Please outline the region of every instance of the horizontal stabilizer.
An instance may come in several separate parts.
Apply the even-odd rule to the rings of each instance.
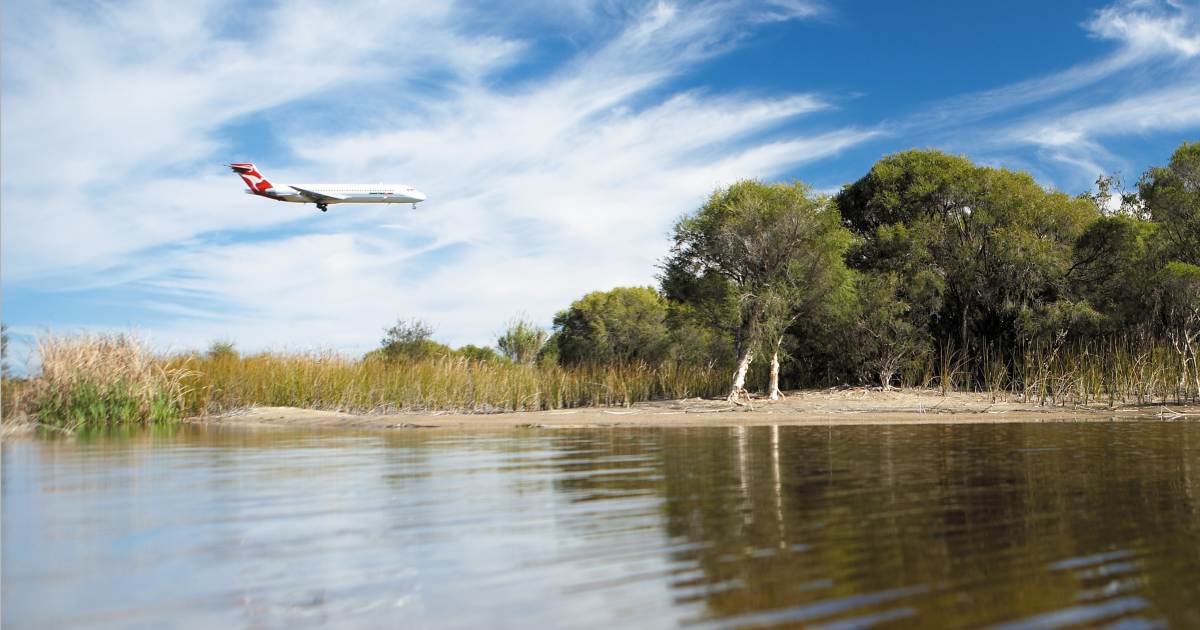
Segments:
[[[325,194],[291,185],[289,187],[300,193],[304,197],[314,202],[321,203],[332,203],[345,200],[344,196]]]

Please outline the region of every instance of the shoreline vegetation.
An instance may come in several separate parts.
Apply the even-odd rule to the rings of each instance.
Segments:
[[[1009,375],[997,366],[990,380],[971,379],[972,371],[951,356],[904,375],[898,387],[846,386],[791,392],[775,401],[759,395],[733,405],[724,396],[729,371],[720,366],[646,365],[561,367],[442,356],[396,362],[378,357],[355,359],[332,354],[262,354],[243,356],[228,351],[160,356],[133,336],[46,337],[41,340],[42,372],[36,379],[4,379],[4,423],[72,432],[85,427],[188,421],[257,425],[372,427],[482,426],[666,426],[837,423],[917,423],[1026,421],[1126,417],[1177,419],[1200,417],[1197,393],[1184,387],[1169,348],[1086,345],[1029,350],[1022,368]]]
[[[557,314],[550,331],[522,318],[511,319],[493,347],[450,347],[435,341],[433,326],[411,318],[386,329],[379,348],[357,358],[334,353],[239,353],[231,342],[215,342],[207,351],[162,355],[128,335],[47,335],[36,342],[40,369],[28,378],[4,377],[0,397],[5,424],[22,420],[67,431],[81,427],[170,422],[258,408],[286,408],[377,418],[401,415],[526,413],[694,403],[679,413],[713,413],[729,408],[808,417],[817,412],[858,413],[863,409],[827,405],[849,388],[885,403],[870,413],[911,412],[899,399],[938,396],[954,413],[975,414],[977,401],[1020,413],[1051,409],[1093,413],[1151,405],[1193,406],[1200,400],[1200,145],[1184,142],[1165,167],[1150,168],[1128,192],[1117,177],[1100,177],[1096,191],[1073,197],[1040,187],[1030,175],[986,166],[936,151],[907,151],[885,157],[833,197],[818,196],[807,185],[742,181],[714,192],[700,208],[675,222],[670,250],[658,265],[659,287],[624,287],[588,293]],[[830,399],[806,408],[797,401]],[[783,390],[809,390],[786,398]]]

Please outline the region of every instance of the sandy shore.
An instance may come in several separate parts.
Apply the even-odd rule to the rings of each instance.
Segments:
[[[440,413],[356,414],[283,407],[255,407],[217,416],[193,418],[188,421],[219,425],[368,428],[571,428],[594,427],[685,427],[708,426],[1001,423],[1130,420],[1141,419],[1200,420],[1200,407],[1171,405],[1119,406],[1048,406],[994,399],[988,394],[952,393],[945,396],[930,390],[881,391],[858,388],[853,389],[792,392],[782,401],[753,400],[747,405],[734,405],[722,400],[691,399],[642,403],[626,408],[587,408],[550,411],[483,414]]]

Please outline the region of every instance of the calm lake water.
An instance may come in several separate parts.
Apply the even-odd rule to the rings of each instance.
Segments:
[[[966,627],[1045,628],[1088,626],[1200,628],[1200,423],[1144,423],[510,431],[463,433],[415,430],[369,433],[306,432],[194,427],[74,440],[18,440],[3,444],[3,627],[8,628],[309,627],[483,628],[736,627]]]

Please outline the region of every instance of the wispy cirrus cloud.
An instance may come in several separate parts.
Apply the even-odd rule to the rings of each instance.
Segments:
[[[544,323],[584,291],[654,282],[654,264],[667,250],[670,224],[716,187],[744,177],[775,178],[884,140],[892,150],[926,145],[966,153],[978,161],[1033,169],[1045,183],[1086,183],[1125,164],[1112,142],[1136,135],[1200,127],[1197,9],[1193,2],[1121,1],[1080,16],[1080,33],[1109,47],[1095,58],[1000,87],[955,96],[886,123],[837,116],[843,96],[786,76],[786,89],[747,91],[693,78],[768,30],[802,19],[828,26],[837,6],[808,0],[679,2],[586,0],[571,2],[439,4],[362,0],[255,5],[213,0],[165,8],[152,2],[87,5],[7,4],[3,26],[3,257],[6,292],[94,296],[94,303],[125,303],[126,319],[114,323],[85,309],[44,319],[91,327],[137,323],[163,345],[185,348],[228,337],[247,349],[328,347],[357,352],[374,346],[381,328],[397,316],[429,318],[447,343],[489,343],[504,320],[521,311]],[[246,196],[223,163],[254,159],[273,181],[389,179],[414,184],[431,196],[421,207],[335,207],[327,214]],[[869,85],[848,84],[862,98],[872,98]]]
[[[221,163],[218,155],[230,145],[217,134],[222,127],[249,115],[377,80],[408,87],[437,72],[467,80],[510,61],[521,44],[493,37],[467,38],[454,31],[452,11],[421,3],[399,10],[371,1],[328,4],[305,2],[252,8],[233,3],[199,2],[170,7],[150,1],[111,5],[22,5],[8,9],[4,26],[4,241],[7,273],[11,279],[82,265],[105,266],[134,251],[217,229],[257,228],[284,222],[284,216],[264,213],[244,199],[213,199],[214,181],[201,181]],[[425,32],[423,47],[400,47],[393,34],[415,28]],[[354,38],[330,38],[329,33],[356,33]],[[395,63],[409,70],[396,74]]]
[[[1126,0],[1100,9],[1085,25],[1095,37],[1119,41],[1122,46],[1121,55],[1129,57],[1146,57],[1173,56],[1183,59],[1190,59],[1200,55],[1200,6],[1192,2],[1175,0],[1156,1],[1138,0]]]
[[[137,290],[136,310],[159,322],[148,328],[157,338],[185,346],[227,336],[249,348],[324,345],[361,351],[376,343],[379,328],[399,314],[434,320],[446,341],[488,343],[505,318],[522,311],[543,322],[585,290],[653,282],[654,262],[665,252],[670,222],[717,186],[745,176],[767,177],[838,152],[878,135],[873,129],[835,125],[798,135],[788,124],[833,106],[816,93],[761,96],[672,89],[672,81],[699,64],[736,48],[757,22],[806,18],[828,10],[818,3],[634,3],[614,8],[579,2],[568,9],[607,25],[574,41],[568,55],[541,74],[514,80],[510,74],[532,53],[518,31],[495,34],[463,29],[474,23],[469,8],[363,2],[334,6],[308,4],[266,9],[268,27],[229,28],[226,3],[188,5],[169,32],[159,31],[171,15],[136,19],[148,5],[106,5],[101,16],[65,8],[21,10],[20,20],[60,41],[51,58],[37,60],[23,28],[6,30],[6,127],[21,130],[3,142],[18,177],[5,180],[5,266],[17,282],[52,284],[68,290]],[[335,208],[326,216],[241,195],[238,182],[215,165],[234,150],[238,159],[256,158],[272,180],[360,179],[366,174],[399,174],[431,195],[422,208]],[[230,126],[244,127],[249,117],[279,151],[280,169],[226,138]],[[74,99],[41,72],[52,65],[80,81]],[[120,39],[146,40],[136,51],[171,50],[151,61],[113,44]],[[331,31],[357,33],[344,49],[322,36]],[[45,175],[57,163],[66,177]]]
[[[1092,37],[1113,43],[1115,47],[1107,55],[1056,72],[983,91],[954,97],[934,108],[930,114],[915,117],[909,124],[922,129],[967,123],[992,115],[1028,106],[1073,93],[1109,80],[1133,68],[1153,63],[1176,64],[1186,63],[1200,52],[1200,12],[1192,5],[1154,0],[1122,0],[1097,11],[1080,26]]]
[[[1105,140],[1139,134],[1178,131],[1195,128],[1200,117],[1200,67],[1195,63],[1200,53],[1200,4],[1167,0],[1122,0],[1093,12],[1080,26],[1091,38],[1112,43],[1113,48],[1102,57],[1055,72],[980,92],[958,96],[891,127],[898,136],[922,135],[937,138],[948,148],[969,152],[987,161],[989,156],[1004,156],[1009,163],[1026,164],[1016,157],[1023,150],[1034,148],[1043,167],[1058,164],[1068,169],[1057,178],[1059,185],[1084,186],[1103,173],[1138,168],[1105,147]]]

